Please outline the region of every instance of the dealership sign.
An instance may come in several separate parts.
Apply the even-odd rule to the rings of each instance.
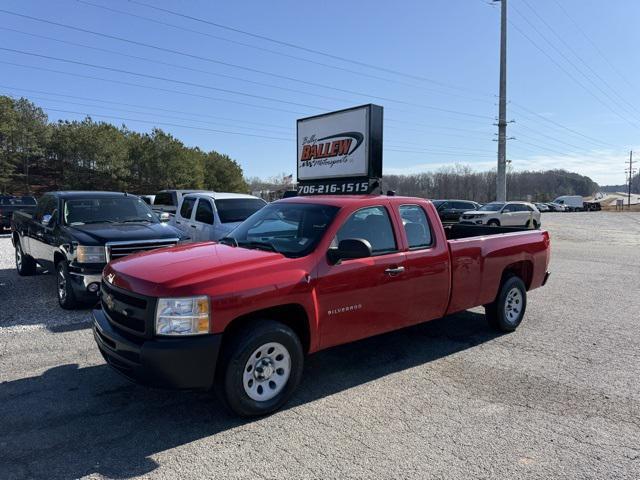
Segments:
[[[297,120],[297,176],[299,184],[298,190],[299,194],[328,194],[369,193],[377,186],[382,175],[382,134],[383,110],[380,106],[370,104]]]

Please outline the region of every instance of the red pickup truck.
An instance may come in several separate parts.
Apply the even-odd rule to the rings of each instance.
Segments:
[[[393,196],[320,196],[291,198],[274,202],[254,214],[221,241],[184,245],[136,255],[113,261],[104,269],[101,293],[101,309],[94,310],[94,338],[107,363],[127,377],[142,384],[187,389],[215,389],[231,409],[241,415],[261,415],[283,406],[300,381],[305,355],[336,345],[420,323],[483,304],[490,326],[506,332],[515,330],[525,314],[527,291],[546,284],[551,243],[546,230],[456,225],[444,228],[432,203],[423,199]]]

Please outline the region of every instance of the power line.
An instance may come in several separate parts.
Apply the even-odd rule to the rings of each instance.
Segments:
[[[185,14],[135,0],[129,0],[129,3],[136,4],[154,10],[205,24],[236,33],[238,33],[265,41],[311,53],[353,64],[397,75],[438,85],[446,88],[464,91],[471,91],[465,88],[452,86],[439,81],[421,76],[410,74],[396,70],[371,64],[357,60],[352,59],[298,45],[292,43],[279,40],[263,35],[257,34],[204,19]]]
[[[127,109],[90,104],[65,100],[64,104],[95,108],[106,108],[109,110],[128,113],[140,114],[150,116],[167,118],[171,120],[185,120],[191,122],[201,123],[207,125],[215,125],[230,128],[239,128],[249,130],[253,130],[261,132],[281,134],[285,132],[274,130],[225,124],[221,123],[204,121],[181,117],[174,117],[167,115]],[[32,96],[31,99],[34,99],[47,102],[60,102],[60,100]],[[50,107],[43,106],[46,110]]]
[[[120,108],[108,107],[64,100],[67,104],[95,108],[106,108],[113,111],[140,114],[148,116],[157,116],[167,118],[171,120],[183,120],[200,123],[207,125],[216,125],[231,128],[239,128],[258,131],[263,131],[269,133],[283,134],[285,132],[278,132],[252,127],[241,127],[234,125],[206,122],[187,118],[175,117],[148,112],[131,110]],[[444,149],[452,153],[459,151],[464,151],[470,156],[478,153],[489,153],[483,150],[471,149],[459,149],[454,147],[441,145],[430,145],[426,147],[422,144],[413,143],[413,145],[426,150],[420,150],[421,152],[434,153],[444,153]],[[61,109],[42,105],[45,110],[78,113],[80,112]],[[115,118],[120,119],[125,117],[104,114],[92,113],[86,115],[103,116],[107,118]],[[182,128],[191,128],[191,126],[164,122],[154,122],[157,124],[164,124],[172,126],[178,126]],[[30,98],[46,101],[61,101],[53,99],[41,97],[32,97]],[[126,104],[119,102],[108,102],[128,106],[146,108],[145,106]],[[402,141],[401,148],[411,144],[411,142]],[[144,121],[141,119],[127,119],[133,121]],[[393,147],[397,145],[389,144],[387,146]],[[434,148],[439,149],[436,151],[427,148]],[[148,123],[155,123],[153,122],[144,120]]]
[[[609,100],[628,114],[635,116],[634,112],[631,112],[623,105],[606,92],[601,86],[582,70],[569,58],[552,42],[523,14],[519,10],[514,9],[534,31],[567,63],[572,67],[588,82]],[[623,116],[600,98],[584,85],[578,82],[581,87],[586,90],[599,101],[622,119],[637,128],[640,128],[639,126]],[[562,41],[571,51],[571,47],[565,42],[531,6],[526,4],[540,20],[546,25],[548,29]],[[574,53],[579,60],[586,64],[579,55]],[[598,78],[602,77],[596,74]]]
[[[162,108],[155,106],[151,106],[127,103],[95,98],[62,94],[46,91],[21,88],[4,85],[0,85],[0,88],[2,88],[14,91],[20,91],[61,97],[82,100],[105,103],[130,107],[147,109],[152,110],[157,110],[163,112],[175,113],[194,116],[202,118],[210,118],[218,120],[222,120],[256,125],[290,130],[290,127],[280,126],[274,124],[257,122],[241,119],[237,119],[226,117],[213,116],[213,115],[188,112],[177,110]],[[30,97],[34,98],[38,97]]]
[[[591,67],[575,49],[542,17],[531,5],[527,0],[522,0],[523,2],[546,27],[590,72],[624,103],[637,113],[640,113],[640,111],[633,105],[629,102],[600,75],[599,75],[597,71]],[[598,86],[595,82],[594,85]]]
[[[195,59],[217,64],[274,77],[308,85],[380,100],[447,113],[475,118],[487,119],[492,117],[487,116],[447,109],[426,105],[375,95],[334,87],[274,73],[230,63],[181,51],[166,48],[108,34],[93,31],[82,28],[18,13],[0,9],[0,12],[11,15],[61,27],[123,42]]]
[[[305,104],[259,95],[252,94],[203,84],[154,75],[147,74],[101,65],[93,64],[86,62],[62,58],[15,49],[0,47],[0,50],[30,56],[87,67],[135,76],[155,80],[159,80],[186,86],[195,87],[216,91],[224,93],[242,96],[279,103],[319,110],[325,110],[321,106]]]
[[[161,87],[145,85],[121,80],[110,79],[77,73],[68,72],[60,70],[5,61],[0,61],[0,64],[10,65],[19,67],[60,74],[64,75],[101,81],[111,83],[136,87],[148,90],[162,91],[163,92],[183,95],[223,102],[263,109],[299,115],[308,115],[308,112],[304,112],[282,109],[275,107],[263,105],[259,105],[245,102],[200,94],[169,89]]]
[[[232,131],[213,129],[201,127],[190,126],[165,122],[157,122],[140,119],[135,119],[112,115],[107,115],[84,112],[73,111],[53,108],[47,108],[47,110],[65,113],[75,114],[101,118],[109,118],[118,120],[158,125],[162,125],[197,130],[233,135],[246,136],[274,140],[292,141],[295,139],[252,134]]]
[[[566,126],[558,122],[548,118],[514,101],[510,102],[517,108],[525,111],[531,116],[537,117],[546,122],[580,137],[593,143],[597,145],[602,145],[617,148],[617,146],[607,142],[602,141],[584,134],[576,130]]]
[[[166,22],[134,13],[116,9],[84,0],[75,0],[75,1],[89,6],[124,15],[176,29],[204,36],[225,42],[292,59],[356,75],[405,86],[425,91],[428,91],[474,101],[487,102],[487,100],[454,93],[443,90],[435,89],[404,82],[394,79],[374,75],[359,71],[346,68],[336,65],[321,62],[254,45],[200,31],[179,25]],[[486,93],[485,97],[491,96]]]
[[[574,26],[581,34],[593,47],[596,52],[602,57],[612,70],[616,72],[632,89],[637,89],[637,86],[633,85],[627,78],[624,74],[623,74],[612,64],[607,55],[605,55],[595,42],[590,38],[577,22],[562,5],[558,0],[553,0],[559,8],[571,22],[572,22]]]
[[[521,29],[517,25],[510,21],[510,25],[524,37],[537,49],[542,53],[553,63],[576,83],[594,98],[617,116],[635,128],[640,128],[640,127],[621,115],[607,103],[602,100],[601,98],[596,95],[561,64],[557,61],[532,39]],[[531,24],[528,20],[524,17],[527,22]]]

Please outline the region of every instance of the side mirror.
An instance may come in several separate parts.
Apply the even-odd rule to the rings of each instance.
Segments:
[[[326,253],[331,264],[336,264],[342,260],[372,257],[372,250],[371,245],[366,239],[345,239],[340,241],[337,249],[331,249]]]
[[[41,223],[43,226],[47,227],[51,221],[52,217],[53,216],[49,214],[45,214],[42,218]]]
[[[170,218],[170,214],[167,212],[163,212],[159,214],[159,220],[164,223],[169,222]]]

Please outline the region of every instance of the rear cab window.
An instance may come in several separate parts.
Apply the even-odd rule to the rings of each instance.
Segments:
[[[232,198],[230,199],[216,199],[215,202],[219,218],[221,223],[226,223],[241,222],[245,220],[250,216],[265,206],[267,204],[264,200],[257,198]]]
[[[407,239],[409,249],[413,250],[431,247],[433,242],[430,226],[425,211],[419,205],[411,204],[406,205],[402,205],[398,208]]]
[[[173,206],[175,206],[171,192],[161,192],[159,193],[158,193],[155,200],[154,205]]]

